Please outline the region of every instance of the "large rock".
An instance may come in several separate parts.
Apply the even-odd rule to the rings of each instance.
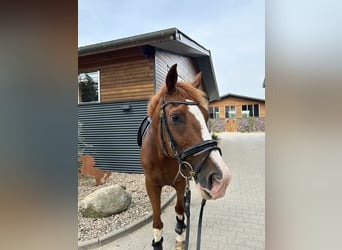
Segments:
[[[93,217],[91,218],[106,217],[127,210],[131,202],[131,198],[130,194],[119,185],[111,185],[113,186],[104,187],[97,190],[90,194],[81,201],[80,206],[80,211],[84,217]]]

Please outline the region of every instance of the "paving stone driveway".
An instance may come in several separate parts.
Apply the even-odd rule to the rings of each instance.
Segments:
[[[206,250],[226,250],[265,249],[265,133],[220,133],[221,145],[224,160],[230,168],[232,173],[232,180],[225,197],[215,201],[208,201],[205,207],[203,217],[202,242],[201,249]],[[106,250],[120,249],[129,250],[152,249],[151,245],[152,235],[151,222],[136,231],[119,239],[97,249]],[[173,201],[165,209],[162,214],[162,219],[164,222],[164,249],[174,249],[175,235],[174,229],[175,225],[175,216],[174,209],[175,201]],[[197,224],[201,200],[194,185],[192,185],[191,222],[191,232],[189,249],[196,249],[196,244]]]

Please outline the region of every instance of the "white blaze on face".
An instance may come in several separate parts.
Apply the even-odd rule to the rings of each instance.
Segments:
[[[213,183],[211,191],[206,189],[207,193],[208,191],[214,200],[215,199],[224,196],[227,185],[228,186],[231,177],[230,172],[228,168],[224,162],[218,150],[213,150],[210,154],[210,158],[213,163],[221,170],[222,174],[222,179],[220,180],[215,180]],[[197,105],[188,105],[189,110],[194,116],[199,123],[200,124],[202,139],[205,140],[211,140],[212,138],[207,127],[207,125],[203,115],[200,109]],[[203,190],[203,188],[198,183],[198,187]],[[191,100],[187,100],[185,101],[189,101]]]
[[[212,139],[211,137],[208,129],[203,115],[201,111],[197,105],[188,105],[189,111],[193,114],[200,124],[202,137],[203,140],[208,140]],[[187,99],[186,101],[191,102],[193,101]]]

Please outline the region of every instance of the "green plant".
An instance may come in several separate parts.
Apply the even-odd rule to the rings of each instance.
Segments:
[[[248,132],[246,128],[244,128],[244,127],[240,129],[240,132],[243,133]]]
[[[212,129],[214,124],[214,120],[213,119],[209,119],[208,124],[208,128],[211,133],[212,131]]]
[[[253,131],[253,129],[255,122],[255,118],[253,117],[248,117],[247,120],[248,126],[248,130],[249,132]]]
[[[218,135],[214,133],[211,134],[212,139],[218,141],[219,139]]]
[[[86,143],[83,136],[82,135],[83,130],[82,125],[83,127],[82,121],[81,123],[78,119],[78,156],[84,154],[89,147],[92,147],[92,145]]]

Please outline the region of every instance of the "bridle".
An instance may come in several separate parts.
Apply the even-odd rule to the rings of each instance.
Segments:
[[[212,150],[219,150],[221,155],[221,149],[217,146],[217,141],[213,140],[205,140],[199,143],[195,144],[180,151],[178,151],[176,146],[177,144],[173,137],[168,124],[167,120],[165,116],[165,107],[170,104],[196,105],[198,106],[200,104],[197,102],[189,101],[173,100],[165,102],[164,96],[163,95],[161,107],[160,122],[160,136],[162,144],[163,152],[168,158],[172,158],[177,160],[179,165],[179,173],[185,178],[190,178],[190,180],[193,176],[196,180],[198,174],[201,170],[204,163]],[[190,156],[196,156],[201,154],[205,152],[208,152],[202,159],[195,169],[193,169],[192,165],[188,162],[184,160]],[[163,126],[165,127],[166,135],[171,149],[173,153],[171,157],[166,148],[166,144],[163,131]],[[190,172],[190,176],[185,176],[182,171],[184,167],[189,168]]]
[[[184,207],[187,220],[186,232],[185,247],[184,249],[187,250],[188,248],[190,232],[190,207],[191,195],[189,182],[193,177],[196,180],[198,174],[201,170],[205,162],[209,156],[212,150],[218,150],[222,156],[221,149],[217,145],[217,141],[213,140],[205,140],[199,143],[193,145],[182,150],[178,151],[176,146],[177,144],[173,137],[168,124],[167,120],[165,116],[165,107],[170,104],[197,105],[198,107],[199,103],[198,102],[177,100],[165,101],[164,94],[162,98],[160,121],[160,136],[162,144],[163,151],[165,155],[169,158],[177,160],[179,165],[179,169],[174,181],[181,175],[185,179],[186,183],[186,188],[184,196]],[[198,226],[197,241],[197,250],[200,250],[201,233],[203,209],[206,202],[206,200],[202,199]],[[197,156],[206,152],[206,154],[200,161],[194,170],[193,166],[189,162],[184,159],[190,156]],[[163,131],[163,125],[165,128],[166,134],[169,145],[173,153],[171,157],[166,148],[166,144]],[[184,174],[183,171],[187,169],[191,172],[189,175]]]

